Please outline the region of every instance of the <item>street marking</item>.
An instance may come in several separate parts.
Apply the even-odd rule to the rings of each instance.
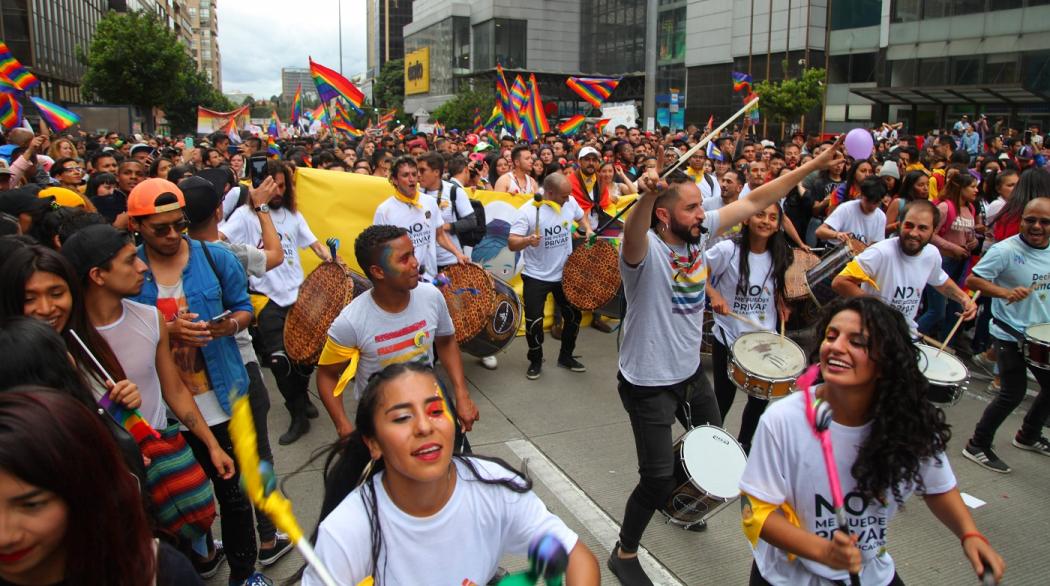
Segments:
[[[527,470],[529,476],[542,482],[597,540],[606,551],[611,553],[606,544],[614,544],[618,539],[619,525],[603,510],[575,483],[557,467],[552,463],[550,459],[528,440],[520,439],[504,442],[522,461],[528,459]],[[665,566],[661,564],[643,547],[639,547],[638,556],[641,564],[653,582],[663,586],[685,586]]]

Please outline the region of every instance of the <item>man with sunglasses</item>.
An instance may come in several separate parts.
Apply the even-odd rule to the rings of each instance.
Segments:
[[[180,377],[192,393],[203,418],[227,453],[233,454],[227,424],[230,417],[230,390],[247,390],[249,382],[234,336],[250,324],[253,313],[247,290],[247,276],[233,253],[220,245],[191,239],[183,235],[189,224],[184,214],[185,196],[175,184],[161,178],[151,178],[141,182],[129,193],[127,205],[130,228],[141,235],[143,244],[138,247],[138,257],[149,267],[142,288],[133,301],[157,307],[165,321],[172,350]],[[238,476],[224,478],[209,461],[198,461],[212,480],[222,519],[223,546],[229,563],[231,584],[240,584],[253,574],[257,556],[254,520],[251,504],[240,489]]]
[[[51,166],[50,173],[52,179],[58,182],[59,186],[69,189],[78,193],[83,193],[84,187],[82,182],[83,178],[83,169],[78,161],[72,158],[60,158]]]

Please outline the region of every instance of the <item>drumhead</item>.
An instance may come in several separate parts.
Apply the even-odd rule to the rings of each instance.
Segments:
[[[685,471],[694,484],[713,496],[729,500],[739,495],[739,485],[747,460],[743,449],[735,439],[721,428],[709,425],[702,425],[689,430],[682,439],[682,454]]]
[[[937,384],[960,384],[968,378],[968,370],[962,361],[957,357],[946,352],[941,352],[938,356],[938,348],[923,344],[916,344],[920,351],[919,362],[919,368],[929,382]]]
[[[1050,344],[1050,323],[1043,323],[1030,326],[1025,330],[1026,337],[1046,344]]]
[[[791,339],[769,332],[752,332],[741,335],[733,344],[731,350],[734,361],[750,373],[763,378],[774,379],[792,378],[804,371],[806,364],[806,358],[802,349]]]

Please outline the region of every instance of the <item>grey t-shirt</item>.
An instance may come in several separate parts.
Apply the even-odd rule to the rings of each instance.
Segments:
[[[378,306],[372,296],[374,290],[370,290],[357,297],[341,311],[328,330],[328,338],[344,347],[357,347],[360,351],[360,360],[354,380],[354,398],[358,400],[371,375],[381,370],[390,364],[414,361],[432,365],[434,360],[433,344],[437,336],[453,335],[455,331],[445,300],[441,292],[433,285],[422,283],[410,292],[410,299],[406,308],[398,313],[389,313]]]
[[[703,225],[707,230],[699,244],[675,249],[669,246],[652,231],[648,231],[648,253],[638,267],[630,267],[621,256],[620,265],[628,308],[623,323],[624,338],[619,355],[619,371],[627,381],[637,386],[663,386],[678,383],[694,374],[699,364],[707,272],[703,252],[719,225],[719,210],[706,212]]]

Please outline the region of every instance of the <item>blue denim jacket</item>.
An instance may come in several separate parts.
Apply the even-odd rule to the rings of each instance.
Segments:
[[[201,248],[203,242],[187,238],[190,248],[189,258],[182,275],[183,289],[190,312],[198,314],[198,320],[207,320],[227,310],[234,311],[253,311],[247,290],[247,278],[244,270],[231,251],[216,243],[205,243],[215,264],[215,270],[210,266]],[[240,356],[235,337],[218,337],[201,349],[213,389],[223,410],[230,414],[230,389],[245,393],[248,386],[248,376]],[[132,300],[155,307],[159,292],[152,271],[147,271],[141,292]],[[138,257],[149,266],[149,260],[142,244],[138,248]],[[216,271],[221,277],[221,286],[216,277]]]

